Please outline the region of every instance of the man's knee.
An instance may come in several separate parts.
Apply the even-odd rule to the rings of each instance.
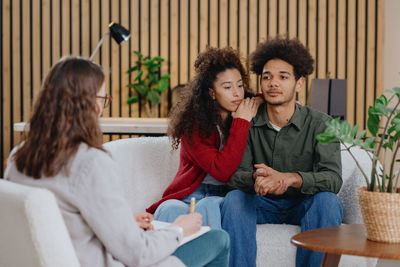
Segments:
[[[322,216],[325,216],[332,217],[332,219],[340,219],[341,221],[343,214],[343,209],[341,200],[340,200],[336,194],[329,192],[320,192],[314,195],[313,204],[318,211]]]
[[[232,208],[238,210],[248,207],[248,202],[251,201],[253,196],[243,192],[244,191],[237,190],[233,190],[228,193],[223,201],[222,206],[224,208],[228,208],[228,209]]]

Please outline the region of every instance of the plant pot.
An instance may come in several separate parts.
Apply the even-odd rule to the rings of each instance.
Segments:
[[[365,187],[356,189],[358,201],[363,219],[367,234],[367,239],[374,241],[392,243],[400,243],[400,193],[373,192],[367,191]]]

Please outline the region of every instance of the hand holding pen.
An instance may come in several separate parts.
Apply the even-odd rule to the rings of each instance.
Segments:
[[[134,217],[139,226],[140,227],[145,230],[154,230],[154,226],[151,223],[151,222],[153,219],[153,215],[149,213],[145,212],[141,212],[143,213],[138,213],[134,214]]]

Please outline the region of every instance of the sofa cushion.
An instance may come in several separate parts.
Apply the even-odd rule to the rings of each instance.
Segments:
[[[138,138],[122,139],[110,142],[104,144],[104,148],[109,151],[112,157],[118,164],[121,176],[121,181],[125,188],[126,196],[131,206],[133,212],[142,212],[152,204],[160,199],[163,192],[171,182],[175,175],[178,169],[179,159],[179,151],[172,151],[171,145],[167,137],[142,137]]]

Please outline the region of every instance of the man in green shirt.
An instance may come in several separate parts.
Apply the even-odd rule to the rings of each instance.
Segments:
[[[296,95],[302,88],[308,75],[312,73],[314,60],[307,49],[296,39],[284,39],[276,38],[270,41],[260,43],[250,57],[251,69],[260,76],[260,86],[266,103],[261,105],[256,116],[252,121],[245,152],[241,164],[228,183],[231,188],[236,189],[228,193],[221,206],[222,226],[230,235],[231,241],[230,266],[255,266],[257,250],[256,237],[256,224],[278,224],[282,223],[300,225],[301,231],[342,224],[342,204],[336,195],[342,184],[340,147],[339,143],[321,145],[317,142],[316,135],[325,131],[325,122],[331,119],[328,115],[309,108],[296,105]],[[296,257],[296,266],[320,266],[322,253],[302,249],[298,249]]]

